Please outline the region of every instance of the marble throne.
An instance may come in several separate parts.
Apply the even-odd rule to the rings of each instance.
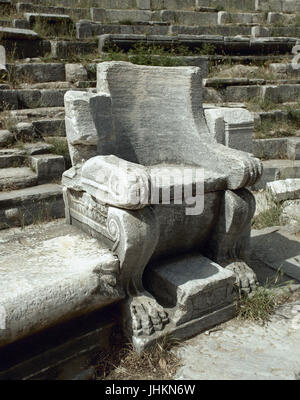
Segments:
[[[63,176],[64,195],[67,222],[75,225],[107,244],[119,260],[118,269],[101,271],[103,290],[109,297],[127,296],[123,304],[125,330],[138,343],[147,343],[164,332],[177,331],[182,337],[185,325],[194,333],[210,325],[228,318],[228,306],[232,310],[232,291],[234,283],[243,292],[249,292],[256,287],[256,276],[245,262],[250,236],[250,222],[255,210],[255,201],[248,188],[258,180],[262,172],[261,162],[249,153],[235,150],[218,143],[208,130],[202,107],[202,87],[200,70],[196,67],[161,67],[139,66],[124,62],[104,62],[97,66],[97,93],[70,91],[65,94],[66,130],[72,166]],[[165,193],[170,193],[169,199],[163,197]]]

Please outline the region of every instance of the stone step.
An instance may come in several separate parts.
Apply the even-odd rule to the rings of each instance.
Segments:
[[[149,46],[154,45],[158,45],[167,48],[171,46],[186,46],[191,50],[200,49],[204,46],[208,46],[213,49],[214,53],[221,54],[234,54],[238,55],[249,54],[253,55],[258,54],[284,54],[291,51],[293,47],[297,42],[298,38],[259,38],[237,37],[228,37],[213,35],[178,35],[174,36],[160,35],[132,35],[134,34],[122,35],[108,34],[99,36],[99,51],[102,52],[118,46],[122,50],[126,51],[134,47],[138,43],[142,43]]]
[[[2,99],[2,104],[0,104],[0,112],[2,105],[2,110],[11,109],[22,109],[26,108],[31,109],[42,107],[64,107],[64,96],[68,89],[40,89],[42,90],[34,89],[19,89],[15,90],[11,89],[9,90],[0,90],[0,99]]]
[[[195,25],[197,26],[164,23],[156,21],[152,21],[140,23],[124,24],[121,23],[115,24],[98,23],[90,20],[82,20],[76,23],[77,38],[79,39],[92,37],[104,34],[137,34],[160,35],[176,35],[180,34],[201,35],[212,35],[235,36],[241,35],[244,36],[251,36],[252,32],[252,25],[231,24],[223,25],[225,24],[207,26],[203,25]],[[267,27],[268,37],[300,37],[300,26],[287,26],[279,27],[271,25]]]
[[[13,168],[23,166],[26,159],[26,156],[25,151],[13,149],[0,149],[0,169],[5,168]]]
[[[6,111],[4,115],[0,113],[0,120],[7,118],[12,121],[16,124],[20,122],[30,122],[39,120],[60,119],[64,119],[65,115],[64,107],[42,107],[40,108],[26,109],[14,110]]]
[[[261,159],[279,159],[300,160],[300,137],[282,137],[280,138],[256,139],[253,140],[253,154],[257,157]]]
[[[0,19],[0,27],[12,27],[12,22],[9,20],[4,19]]]
[[[4,229],[15,226],[22,226],[31,224],[35,222],[41,222],[50,218],[60,218],[64,216],[64,205],[62,195],[62,187],[57,184],[43,184],[22,189],[9,191],[0,193],[0,229]]]
[[[215,88],[206,88],[203,93],[204,101],[209,102],[211,101],[212,96],[214,96],[216,102],[250,102],[254,100],[275,103],[286,103],[293,102],[300,98],[300,84],[282,84],[271,85],[267,84],[263,85],[254,84],[250,85],[232,85],[222,86],[222,79],[217,90],[215,82]]]
[[[78,380],[92,363],[94,357],[105,349],[107,354],[113,329],[119,323],[120,308],[107,307],[113,303],[118,303],[125,297],[121,295],[108,297],[102,295],[98,270],[117,269],[118,262],[112,253],[100,242],[72,226],[66,224],[62,221],[53,221],[42,226],[36,225],[28,227],[24,230],[19,228],[3,231],[0,246],[1,277],[0,281],[2,311],[4,309],[7,324],[0,332],[0,354],[1,360],[0,379],[53,379],[64,380],[73,379]],[[69,372],[65,366],[69,360]]]
[[[276,180],[300,178],[300,160],[293,160],[275,159],[273,160],[267,160],[263,161],[263,174],[259,181],[252,187],[253,190],[266,189],[266,183],[275,181]]]
[[[0,27],[0,31],[1,43],[5,48],[8,54],[11,54],[14,58],[18,58],[35,57],[43,56],[51,52],[51,46],[50,41],[46,40],[42,40],[37,33],[29,29],[22,29],[6,27]]]
[[[88,80],[96,80],[96,63],[90,63],[85,65],[77,63],[51,62],[25,62],[23,63],[17,62],[13,64],[11,63],[5,64],[8,71],[8,83],[13,84],[14,88],[19,86],[20,83],[31,85],[37,83],[49,83],[49,89],[52,84],[53,88],[62,89],[65,81],[72,82]]]
[[[300,109],[298,107],[297,109],[298,103],[293,104],[295,105],[291,104],[289,106],[289,110],[282,109],[278,109],[269,111],[262,111],[255,113],[258,118],[260,122],[264,123],[265,122],[275,123],[278,122],[286,122],[290,120],[290,116],[291,110],[295,113],[300,113]]]
[[[30,156],[30,164],[33,171],[37,174],[38,180],[38,184],[48,183],[55,180],[60,180],[65,169],[65,164],[64,157],[60,155],[50,154],[39,154],[37,155]]]
[[[71,8],[52,6],[39,5],[30,3],[17,3],[16,8],[18,13],[34,13],[66,15],[70,15],[70,17],[75,18],[85,19],[89,18],[90,14],[89,8]]]
[[[23,188],[36,185],[37,183],[37,175],[30,168],[26,167],[19,167],[15,168],[4,168],[0,169],[0,191],[9,191]]]
[[[38,22],[45,24],[53,25],[60,24],[72,25],[73,23],[69,15],[52,14],[36,13],[24,13],[24,16],[30,25],[30,26],[34,26],[35,23]]]

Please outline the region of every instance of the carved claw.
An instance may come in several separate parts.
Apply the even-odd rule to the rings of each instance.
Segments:
[[[132,322],[132,328],[134,336],[140,336],[144,335],[149,336],[155,332],[163,330],[165,325],[170,321],[167,314],[162,307],[158,304],[154,298],[147,294],[148,295],[143,295],[132,298],[130,304],[130,311]]]
[[[236,277],[236,281],[235,283],[238,287],[242,294],[248,294],[251,292],[255,290],[259,283],[258,282],[255,272],[244,262],[240,260],[237,260],[226,265],[225,268],[228,269],[234,273]]]

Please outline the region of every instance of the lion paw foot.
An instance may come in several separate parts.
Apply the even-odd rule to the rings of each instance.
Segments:
[[[242,294],[248,294],[256,289],[258,285],[259,284],[255,273],[245,262],[238,260],[226,265],[225,268],[231,271],[235,274],[236,278],[236,282],[235,283],[238,287]]]
[[[132,328],[134,336],[140,336],[144,335],[149,336],[155,332],[163,330],[165,325],[169,322],[168,316],[162,307],[158,304],[154,298],[149,295],[141,295],[131,299],[130,307],[130,311],[132,322]]]

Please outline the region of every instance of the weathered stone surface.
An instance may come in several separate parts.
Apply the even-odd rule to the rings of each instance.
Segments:
[[[85,67],[81,64],[65,64],[66,80],[70,82],[82,81],[86,81],[87,79],[87,71]]]
[[[253,255],[264,263],[273,270],[280,272],[280,271],[292,279],[296,279],[296,283],[300,282],[300,265],[299,261],[300,251],[300,246],[299,239],[296,235],[290,234],[285,228],[273,227],[271,228],[266,228],[262,230],[253,230],[251,242],[252,250]]]
[[[282,304],[266,324],[262,326],[254,322],[243,321],[235,319],[214,329],[208,330],[204,333],[188,341],[175,352],[180,361],[181,366],[177,371],[175,377],[178,381],[190,380],[203,381],[207,380],[238,381],[250,380],[257,381],[275,381],[279,380],[290,381],[298,379],[299,359],[296,349],[299,341],[299,328],[300,304],[297,302]],[[265,242],[262,235],[261,241]]]
[[[203,114],[201,94],[201,72],[197,67],[166,68],[160,67],[138,66],[123,62],[105,62],[97,65],[97,93],[68,92],[65,97],[66,119],[66,129],[73,167],[63,175],[64,193],[67,221],[80,227],[95,237],[101,238],[112,246],[120,262],[120,272],[111,272],[107,279],[111,279],[124,289],[129,297],[123,305],[124,330],[133,338],[135,346],[139,351],[167,332],[175,333],[179,337],[186,337],[216,322],[233,315],[234,307],[229,300],[217,305],[206,315],[197,314],[178,328],[172,329],[172,313],[162,307],[145,289],[142,275],[147,263],[155,262],[159,265],[163,256],[168,264],[171,260],[167,258],[173,251],[189,253],[206,243],[206,252],[212,260],[218,260],[244,292],[254,290],[256,277],[249,267],[238,258],[244,258],[247,252],[251,220],[255,207],[253,196],[244,188],[257,180],[261,174],[261,164],[249,154],[218,144],[209,132]],[[131,194],[137,193],[141,198],[154,178],[162,176],[169,165],[168,173],[172,175],[172,183],[161,183],[156,187],[173,191],[166,208],[163,201],[153,202],[153,208],[139,201],[142,207],[132,207]],[[183,197],[182,186],[197,187],[202,183],[205,200],[203,209],[197,202],[195,210],[187,210],[191,197]],[[180,163],[180,173],[186,167],[194,166],[193,171],[205,169],[204,174],[179,185],[173,172]],[[118,204],[111,200],[115,194],[125,194],[125,204]],[[120,175],[126,178],[132,185],[120,185]],[[131,295],[130,286],[134,287],[140,295]],[[228,116],[228,128],[232,128],[232,121]],[[236,259],[230,260],[233,247]],[[182,322],[185,317],[181,315],[177,320]],[[177,186],[182,190],[177,197]]]
[[[225,108],[205,110],[205,115],[211,134],[216,138],[217,142],[234,149],[240,150],[252,153],[253,149],[253,138],[252,140],[254,125],[253,117],[249,111],[241,108]]]
[[[287,157],[292,160],[300,160],[300,138],[298,137],[289,137],[287,140]]]
[[[7,66],[10,71],[15,75],[18,80],[26,79],[33,83],[36,82],[46,82],[65,81],[65,69],[63,63],[21,63],[19,64],[8,64]]]
[[[286,179],[284,180],[280,180],[268,183],[267,184],[266,186],[272,197],[277,201],[291,200],[298,199],[300,198],[300,179]]]
[[[37,177],[35,173],[31,169],[27,167],[19,167],[17,168],[6,168],[0,169],[0,186],[1,190],[12,190],[26,187],[35,185],[37,182]]]
[[[17,109],[18,107],[18,99],[17,92],[14,90],[0,90],[0,110]]]
[[[2,38],[2,39],[21,40],[34,40],[39,38],[37,37],[39,37],[37,33],[33,31],[28,29],[24,29],[10,28],[0,27],[0,34]]]
[[[292,228],[295,232],[299,232],[300,228],[300,200],[288,200],[283,202],[282,207],[282,211],[280,217],[280,223],[283,225],[289,225],[290,231]]]
[[[51,43],[51,53],[54,58],[58,58],[58,59],[62,58],[67,59],[70,55],[75,54],[88,54],[95,53],[97,49],[97,44],[93,42],[66,41],[56,41],[52,40]]]
[[[6,146],[10,144],[14,141],[14,136],[10,131],[6,130],[0,130],[0,147],[2,147]]]
[[[38,184],[42,184],[56,179],[60,179],[65,169],[65,164],[64,157],[62,156],[51,154],[43,154],[31,156],[30,160],[33,170],[37,173],[38,179]]]
[[[254,26],[256,27],[252,27],[251,32],[251,36],[256,37],[269,37],[270,35],[269,29],[265,27],[259,26]]]
[[[43,23],[56,24],[64,23],[67,24],[71,24],[73,23],[70,17],[71,16],[65,15],[52,14],[40,13],[24,13],[24,16],[31,26],[39,20]]]
[[[109,299],[101,294],[99,271],[104,268],[114,268],[118,263],[115,257],[96,240],[88,237],[74,228],[60,223],[52,223],[44,227],[35,226],[26,231],[16,230],[3,236],[4,242],[1,253],[1,265],[6,267],[1,269],[2,276],[1,281],[1,305],[6,312],[5,329],[0,330],[0,342],[1,346],[46,328],[55,324],[103,307],[118,299]],[[41,266],[41,254],[43,259]]]
[[[30,29],[30,25],[28,21],[25,19],[21,19],[21,18],[19,19],[14,19],[13,22],[13,26],[14,28],[23,29]]]
[[[262,87],[262,96],[264,100],[269,100],[275,103],[281,103],[294,101],[296,99],[300,97],[300,85],[279,85],[269,86],[265,85],[267,86]]]
[[[263,159],[274,159],[285,158],[288,153],[288,138],[273,138],[269,139],[253,139],[253,154],[257,157]],[[292,151],[289,152],[292,153]]]
[[[177,326],[201,317],[209,313],[217,307],[223,307],[233,302],[233,285],[235,281],[235,277],[232,272],[221,267],[217,264],[202,256],[187,256],[175,259],[165,265],[157,265],[149,268],[145,277],[146,282],[149,281],[149,291],[156,297],[160,304],[164,304],[168,309],[173,308],[172,316],[169,314],[174,325]]]
[[[275,160],[269,160],[263,161],[263,172],[262,177],[258,180],[254,186],[254,190],[265,189],[268,182],[272,182],[277,180],[292,179],[296,179],[300,178],[300,163],[297,159],[296,161],[291,160],[277,159]]]

